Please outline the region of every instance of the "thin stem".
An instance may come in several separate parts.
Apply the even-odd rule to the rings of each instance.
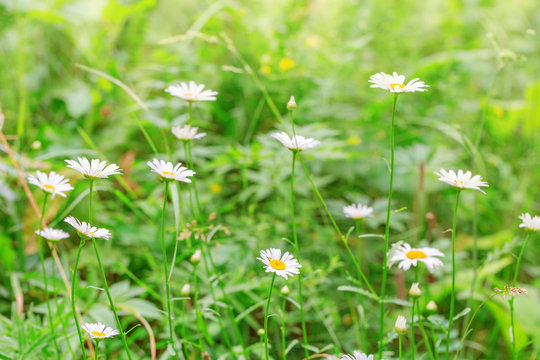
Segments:
[[[521,262],[524,252],[525,249],[528,243],[530,236],[530,232],[528,232],[525,240],[520,251],[516,265],[513,280],[513,285],[515,288],[516,284],[518,275]]]
[[[378,357],[382,359],[382,354],[384,347],[383,341],[384,327],[384,301],[387,277],[387,255],[389,247],[389,242],[390,220],[393,187],[394,167],[394,122],[398,95],[397,92],[394,96],[392,114],[390,143],[391,141],[391,151],[390,174],[388,200],[384,239],[385,247],[383,257],[383,262],[382,269],[383,273],[382,278],[380,296],[379,300],[380,304],[379,319],[379,334]]]
[[[94,359],[96,360],[98,359],[99,345],[100,341],[96,339],[95,354]]]
[[[361,267],[362,259],[362,251],[361,253],[362,245],[361,247],[360,229],[361,219],[355,219],[355,229],[357,245],[357,257],[359,265]],[[365,329],[367,329],[367,325],[366,323],[365,316],[362,316],[361,322],[361,326],[359,326],[359,333],[363,347],[367,347],[368,342],[367,341],[366,333]],[[364,297],[357,293],[356,297],[363,310],[364,308]],[[360,312],[358,312],[358,316],[361,316]]]
[[[415,320],[414,320],[416,301],[417,303],[417,298],[413,296],[412,303],[411,323],[411,359],[414,360],[415,358],[415,354],[416,348],[415,341],[414,326]]]
[[[172,318],[171,305],[169,283],[166,248],[165,239],[165,216],[167,200],[168,193],[169,187],[169,182],[165,180],[165,185],[163,205],[162,209],[161,230],[161,240],[162,252],[163,260],[162,258],[164,272],[165,284],[167,306],[167,310],[169,330],[169,342],[174,349],[173,331]]]
[[[192,168],[190,164],[190,153],[188,149],[188,144],[185,140],[184,143],[184,148],[185,160],[187,167],[191,169],[192,171]],[[189,189],[188,192],[190,209],[193,217],[196,217],[196,214],[193,202],[193,195],[191,189]]]
[[[283,297],[282,306],[282,316],[281,318],[282,322],[281,326],[282,340],[282,360],[286,360],[286,340],[285,321],[285,316],[286,300],[286,296]]]
[[[192,181],[191,186],[193,189],[195,200],[199,217],[203,216],[202,215],[201,207],[198,193],[196,176],[192,177]],[[187,144],[189,160],[189,166],[190,170],[193,170],[192,152],[191,141],[187,143]]]
[[[64,300],[62,307],[61,325],[64,336],[66,343],[66,345],[72,357],[74,356],[73,352],[66,327],[65,318],[63,315],[65,303]],[[56,282],[56,277],[55,270],[56,266],[52,262],[53,295],[57,314],[60,308],[56,291],[57,287]],[[56,245],[54,242],[51,246],[51,250],[53,254],[56,252]]]
[[[399,360],[402,360],[402,335],[399,335]]]
[[[434,360],[433,350],[432,350],[430,342],[425,330],[422,319],[420,309],[420,305],[418,301],[417,303],[417,308],[418,324],[425,344],[432,360]]]
[[[193,268],[194,284],[194,290],[193,305],[195,309],[196,316],[197,330],[199,343],[199,347],[202,355],[203,349],[203,344],[204,328],[203,330],[204,323],[199,311],[198,306],[198,302],[199,288],[197,272],[197,264],[195,263]]]
[[[449,360],[449,356],[450,334],[453,322],[453,318],[455,301],[455,275],[456,271],[455,266],[455,239],[456,235],[457,213],[459,204],[460,190],[456,190],[456,195],[455,206],[453,218],[452,237],[452,280],[451,299],[450,308],[448,329],[446,337],[446,359]]]
[[[269,360],[268,339],[268,316],[271,298],[272,291],[274,284],[276,273],[274,272],[272,277],[271,284],[269,290],[267,302],[265,311],[264,326],[264,330],[265,350],[265,360]]]
[[[437,360],[439,359],[438,355],[437,342],[437,336],[434,329],[434,325],[430,322],[430,328],[431,336],[433,340],[434,354],[435,359]]]
[[[84,343],[76,311],[75,298],[75,293],[77,277],[76,275],[81,252],[83,247],[85,243],[85,239],[81,238],[75,261],[72,278],[71,295],[71,300],[72,312],[74,319],[79,339],[81,350],[83,354],[83,359],[86,359],[87,357],[85,352]]]

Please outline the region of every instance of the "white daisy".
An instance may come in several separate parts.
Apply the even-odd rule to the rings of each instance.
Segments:
[[[193,176],[195,172],[184,167],[179,163],[174,166],[171,162],[167,162],[163,160],[153,159],[153,161],[148,161],[147,164],[151,169],[152,171],[157,173],[163,178],[169,180],[175,180],[184,182],[191,183],[191,180],[187,178]]]
[[[100,178],[107,178],[112,175],[121,174],[121,170],[117,164],[111,164],[107,165],[107,161],[101,161],[98,159],[93,159],[90,161],[86,158],[78,157],[78,161],[72,160],[64,160],[68,163],[67,167],[71,168],[81,173],[86,177],[95,179]]]
[[[291,150],[303,150],[316,147],[321,143],[319,141],[312,138],[306,138],[302,136],[298,135],[291,138],[284,132],[277,133],[271,134],[271,136],[282,143],[286,147]]]
[[[187,141],[195,139],[200,139],[205,136],[206,136],[206,133],[197,133],[198,129],[198,127],[192,127],[189,125],[185,125],[183,126],[177,126],[172,128],[172,132],[179,140],[183,141]]]
[[[172,85],[168,87],[165,91],[169,93],[182,99],[187,102],[206,101],[215,101],[216,99],[217,92],[208,89],[203,91],[205,85],[201,84],[199,85],[192,81],[190,81],[189,84],[183,82],[179,85]]]
[[[353,205],[343,207],[343,211],[345,215],[347,218],[360,219],[367,217],[373,217],[373,208],[366,205],[363,205],[359,203],[360,204],[351,204]]]
[[[518,226],[521,228],[525,228],[529,230],[535,231],[539,231],[540,229],[540,216],[536,216],[532,217],[529,213],[525,213],[518,217],[522,220],[522,223]]]
[[[418,248],[412,248],[408,243],[404,243],[401,245],[393,245],[389,253],[393,253],[389,261],[389,267],[398,262],[399,262],[398,268],[400,268],[406,271],[410,269],[411,266],[417,266],[418,262],[423,262],[431,273],[437,267],[442,267],[443,265],[442,261],[436,257],[444,257],[443,253],[437,249],[428,247]]]
[[[266,272],[273,272],[282,277],[286,279],[290,276],[294,276],[295,274],[299,274],[299,270],[302,266],[299,264],[297,259],[294,259],[293,255],[288,252],[285,252],[282,257],[280,249],[270,248],[272,249],[262,250],[260,252],[260,257],[256,258],[261,261],[265,264],[266,268]]]
[[[96,323],[86,323],[80,327],[89,334],[91,338],[96,339],[101,339],[110,338],[119,335],[119,331],[110,327],[108,327],[100,322]]]
[[[365,353],[361,353],[358,351],[354,351],[353,355],[347,354],[341,355],[341,360],[374,360],[374,355],[366,355]]]
[[[52,242],[58,242],[58,241],[69,237],[69,234],[61,230],[50,228],[45,228],[40,231],[41,230],[36,230],[35,233]]]
[[[37,171],[36,172],[37,177],[32,175],[28,176],[28,182],[39,187],[48,193],[52,194],[53,199],[55,195],[59,195],[63,197],[67,197],[64,192],[72,190],[73,188],[69,183],[69,179],[65,178],[61,175],[58,174],[53,171],[48,174]]]
[[[459,189],[472,189],[477,190],[485,194],[485,192],[479,188],[482,187],[487,187],[489,186],[487,182],[483,181],[481,176],[479,175],[472,176],[472,172],[468,171],[464,173],[462,169],[458,170],[457,175],[454,170],[447,171],[441,168],[439,171],[434,173],[439,176],[439,180]]]
[[[428,90],[424,87],[428,87],[430,86],[421,81],[417,78],[414,79],[405,84],[405,75],[399,75],[395,72],[391,75],[381,72],[370,76],[369,82],[372,83],[371,88],[380,88],[395,93],[415,92],[418,91],[422,92]]]
[[[92,226],[84,221],[82,222],[72,216],[67,217],[63,220],[75,228],[79,235],[84,237],[91,238],[99,238],[109,240],[112,236],[109,230],[103,228],[99,228]]]
[[[395,325],[395,331],[399,334],[405,334],[407,331],[408,327],[406,318],[403,316],[399,315],[396,320]]]

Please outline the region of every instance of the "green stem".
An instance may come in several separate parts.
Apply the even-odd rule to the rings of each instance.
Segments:
[[[414,319],[416,302],[417,302],[417,298],[413,296],[412,303],[411,323],[411,359],[414,360],[415,358],[416,345],[415,344],[414,324],[415,323]]]
[[[394,122],[398,95],[397,92],[394,96],[392,114],[390,143],[391,141],[391,151],[390,174],[388,200],[384,239],[385,247],[383,257],[383,262],[382,269],[383,273],[381,282],[379,318],[379,334],[378,357],[382,359],[382,354],[384,347],[383,341],[384,327],[384,301],[387,277],[387,255],[389,248],[389,242],[390,220],[393,188],[394,166],[394,155],[395,151],[394,146]]]
[[[190,164],[190,153],[188,147],[189,147],[188,143],[184,140],[184,150],[186,166],[190,169],[192,170],[192,168]],[[190,209],[193,217],[196,217],[196,214],[193,202],[193,195],[191,189],[188,189],[189,201]]]
[[[165,284],[167,306],[167,310],[169,330],[169,342],[174,350],[173,329],[172,318],[171,305],[169,283],[166,248],[165,237],[165,216],[167,200],[168,193],[169,187],[169,182],[165,180],[165,185],[163,205],[162,209],[161,230],[161,236],[162,258],[164,272]]]
[[[430,322],[430,328],[431,336],[433,340],[434,356],[436,360],[440,359],[439,358],[438,356],[437,341],[437,337],[434,329],[434,325]]]
[[[419,302],[417,302],[417,306],[418,324],[425,344],[432,360],[434,360],[433,350],[432,350],[430,342],[424,327],[420,310],[420,306]]]
[[[402,360],[402,335],[399,335],[399,360]]]
[[[357,258],[360,267],[362,263],[362,254],[361,250],[362,248],[361,244],[360,231],[360,227],[361,219],[355,219],[355,230],[357,238]],[[367,329],[367,325],[365,317],[366,316],[362,316],[361,321],[361,326],[359,326],[359,330],[361,341],[365,349],[368,343],[365,329]],[[358,294],[356,297],[363,310],[364,308],[364,298]],[[360,311],[358,314],[359,318],[361,316]]]
[[[72,356],[74,357],[73,349],[72,349],[67,330],[65,319],[65,317],[63,316],[65,304],[65,300],[62,305],[61,322],[62,329],[66,343],[67,348]],[[53,262],[52,267],[53,289],[53,295],[57,313],[60,313],[60,308],[56,291],[57,288],[55,270],[55,265]],[[54,242],[51,246],[51,250],[53,254],[56,252],[56,245]]]
[[[99,346],[100,340],[96,339],[95,354],[94,359],[97,360],[98,358]]]
[[[281,326],[282,340],[282,360],[286,360],[286,340],[285,321],[285,316],[286,300],[286,296],[283,297],[282,306],[282,322]]]
[[[203,216],[202,215],[201,207],[199,199],[198,191],[197,186],[197,180],[195,176],[192,179],[191,187],[193,188],[194,196],[197,207],[197,209],[199,217]],[[193,170],[192,152],[191,149],[191,142],[189,142],[187,148],[188,148],[189,164],[190,164],[188,169]]]
[[[193,305],[195,309],[196,317],[197,329],[199,344],[200,351],[202,355],[203,349],[203,342],[204,330],[201,328],[205,325],[199,311],[198,306],[198,302],[199,288],[197,272],[197,264],[194,264],[193,270],[194,282],[194,290]]]
[[[76,277],[81,251],[85,243],[85,239],[81,238],[75,261],[72,277],[71,296],[71,302],[72,312],[78,335],[80,344],[81,350],[83,354],[83,359],[87,358],[85,351],[84,343],[82,334],[76,311],[76,307],[75,300],[76,296],[75,292],[77,279],[77,275]]]
[[[530,233],[528,232],[525,240],[520,251],[516,265],[513,280],[513,285],[511,286],[516,286],[517,279],[521,262],[524,252],[525,249],[528,243],[530,237]]]
[[[460,190],[457,190],[456,195],[455,206],[453,218],[452,237],[452,281],[451,298],[449,318],[449,322],[448,329],[446,337],[446,359],[449,360],[450,356],[449,355],[450,335],[453,322],[453,318],[455,302],[455,275],[456,271],[455,266],[455,241],[456,235],[457,213],[459,204]]]
[[[269,290],[267,302],[265,311],[264,326],[264,330],[265,350],[265,360],[269,360],[268,338],[268,316],[271,298],[272,291],[274,284],[276,273],[274,272],[272,277],[271,284]]]

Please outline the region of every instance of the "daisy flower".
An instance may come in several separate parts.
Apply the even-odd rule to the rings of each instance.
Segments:
[[[405,271],[409,270],[411,266],[417,266],[418,262],[423,262],[431,273],[437,267],[442,267],[443,265],[442,261],[436,257],[444,257],[443,253],[437,249],[428,247],[418,248],[412,248],[408,243],[404,243],[401,245],[394,244],[390,252],[393,253],[389,261],[389,267],[398,262],[399,262],[398,268],[402,269]]]
[[[414,92],[418,91],[422,92],[427,90],[424,88],[430,86],[421,81],[417,78],[414,79],[405,84],[405,75],[399,75],[395,72],[391,75],[381,72],[370,76],[369,82],[372,83],[371,88],[380,88],[389,91],[393,93],[397,93]]]
[[[101,339],[110,338],[115,336],[119,334],[119,331],[110,327],[108,327],[100,322],[96,323],[86,323],[80,327],[89,334],[91,338],[96,339]]]
[[[107,165],[107,161],[101,161],[98,159],[93,159],[90,161],[86,158],[78,157],[78,161],[72,160],[65,160],[67,167],[71,168],[79,172],[85,176],[85,177],[94,179],[101,178],[107,178],[112,175],[121,174],[121,170],[117,164],[111,164]]]
[[[153,159],[153,161],[148,161],[147,164],[151,169],[152,171],[157,173],[163,178],[167,180],[175,180],[184,182],[191,183],[191,180],[187,178],[193,176],[195,172],[184,167],[179,163],[174,166],[171,162],[167,162],[163,160]]]
[[[197,133],[198,129],[198,127],[192,127],[189,125],[185,125],[183,126],[177,126],[172,128],[172,132],[179,140],[183,141],[187,141],[195,139],[200,139],[205,136],[206,136],[206,133]]]
[[[286,147],[291,150],[300,150],[298,151],[316,147],[321,143],[319,141],[312,138],[306,138],[302,136],[297,135],[291,138],[284,132],[277,133],[271,134],[271,136],[282,143]]]
[[[299,274],[299,269],[302,266],[299,264],[297,259],[294,259],[293,255],[288,252],[285,252],[282,257],[280,249],[270,248],[272,249],[262,250],[260,252],[260,257],[256,258],[264,263],[266,268],[266,272],[273,272],[282,277],[286,279],[290,276],[294,276],[295,274]]]
[[[69,234],[61,230],[50,228],[45,228],[40,231],[41,230],[36,230],[35,233],[52,242],[58,242],[58,241],[69,237]]]
[[[190,80],[189,84],[183,82],[179,85],[172,85],[168,87],[165,91],[172,95],[180,98],[187,102],[206,101],[215,101],[216,99],[217,92],[208,89],[203,91],[205,84],[198,84]]]
[[[39,187],[48,193],[52,194],[53,199],[55,195],[59,195],[63,197],[67,197],[64,192],[72,190],[73,188],[69,183],[69,179],[65,178],[61,175],[58,174],[53,171],[48,174],[36,171],[36,176],[30,175],[28,178],[28,182]]]
[[[63,220],[71,225],[78,232],[79,236],[83,237],[92,238],[99,238],[109,240],[112,236],[109,230],[103,228],[99,228],[92,226],[84,221],[82,222],[72,216],[67,217]]]
[[[406,318],[403,316],[399,315],[396,320],[395,325],[395,330],[398,334],[402,334],[401,335],[406,333],[408,328]]]
[[[522,223],[518,226],[521,228],[525,228],[532,231],[539,231],[540,229],[540,216],[536,216],[532,217],[529,213],[525,213],[518,217],[522,220]]]
[[[351,204],[353,205],[343,207],[343,211],[345,215],[347,218],[360,219],[367,217],[373,217],[373,208],[366,205],[363,205],[359,203],[360,204]]]
[[[374,360],[374,355],[366,355],[365,353],[361,353],[358,351],[354,351],[353,355],[347,354],[341,355],[341,360]]]
[[[461,190],[466,189],[472,189],[477,190],[485,194],[485,192],[479,188],[482,187],[487,187],[489,186],[487,182],[483,181],[481,176],[479,175],[472,176],[472,172],[468,171],[464,173],[462,169],[458,170],[457,175],[454,170],[447,171],[441,168],[439,171],[434,173],[440,178],[438,180],[446,183],[456,188]]]

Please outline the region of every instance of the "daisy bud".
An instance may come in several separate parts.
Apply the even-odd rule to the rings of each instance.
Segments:
[[[287,104],[287,109],[290,111],[292,111],[296,109],[297,107],[297,105],[295,101],[294,96],[291,96],[289,102]]]
[[[408,329],[407,322],[405,317],[400,315],[397,319],[395,323],[395,331],[400,335],[406,334],[406,333]]]
[[[287,285],[286,285],[282,287],[280,291],[281,294],[287,296],[285,295],[289,295],[290,291]]]
[[[257,332],[258,335],[260,336],[264,336],[265,332],[263,328],[260,328]]]
[[[419,287],[419,283],[413,283],[409,291],[409,295],[413,297],[420,297],[422,294],[422,292]]]
[[[190,261],[195,264],[199,263],[201,259],[201,253],[200,249],[197,249],[193,255],[191,256]]]
[[[185,296],[191,295],[190,294],[190,284],[184,284],[181,290],[181,294]]]
[[[438,309],[437,305],[432,299],[431,302],[430,300],[426,306],[426,309],[431,312],[436,312]]]

